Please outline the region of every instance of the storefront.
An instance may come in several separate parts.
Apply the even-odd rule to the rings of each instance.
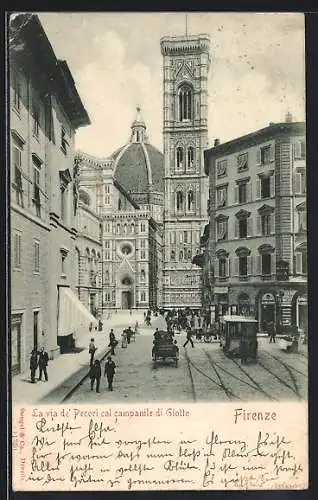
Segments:
[[[228,287],[224,286],[216,286],[213,291],[214,295],[215,307],[215,321],[218,321],[219,317],[224,315],[228,313],[229,312],[228,293]]]
[[[258,311],[259,331],[267,332],[269,323],[273,323],[276,324],[276,302],[274,293],[265,292],[261,292],[259,296],[258,303]]]

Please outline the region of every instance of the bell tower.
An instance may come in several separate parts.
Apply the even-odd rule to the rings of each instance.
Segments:
[[[208,35],[188,35],[175,37],[165,37],[161,39],[161,51],[163,58],[163,128],[165,173],[164,182],[165,191],[164,224],[164,307],[201,307],[201,269],[191,263],[193,256],[200,252],[200,238],[207,220],[208,180],[204,172],[204,151],[208,146],[208,77],[210,62],[210,40]]]

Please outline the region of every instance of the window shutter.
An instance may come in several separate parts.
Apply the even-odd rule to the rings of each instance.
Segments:
[[[237,238],[239,237],[239,221],[236,219],[235,218],[234,225],[235,225],[234,228],[234,237]]]
[[[273,212],[270,216],[270,232],[271,234],[275,234],[275,212]]]
[[[248,256],[247,259],[247,273],[248,275],[252,275],[253,271],[252,260],[252,256]]]
[[[301,173],[297,172],[296,174],[295,172],[295,193],[297,194],[301,194],[302,182],[302,177]]]
[[[257,275],[261,275],[261,255],[257,255],[256,260],[256,267],[255,274]]]
[[[272,144],[270,148],[270,161],[273,162],[275,161],[275,144]]]
[[[238,276],[239,274],[239,259],[240,258],[236,257],[234,259],[234,276]]]
[[[294,159],[300,159],[301,157],[301,142],[299,141],[295,141],[293,146],[294,148]]]
[[[229,277],[230,275],[230,260],[228,257],[226,260],[226,277]]]
[[[275,174],[274,174],[270,176],[270,196],[273,197],[275,196]]]
[[[296,259],[296,274],[301,274],[302,272],[302,254],[299,252],[297,252],[295,257]]]
[[[256,217],[256,235],[261,235],[261,217],[262,216],[258,215]]]
[[[247,219],[247,234],[248,238],[249,236],[253,236],[253,220],[251,216]]]
[[[261,180],[259,177],[256,181],[256,199],[260,199],[261,197]]]
[[[234,203],[237,204],[239,200],[239,193],[238,186],[235,186],[234,191]]]
[[[276,257],[275,253],[272,253],[271,256],[271,273],[272,275],[276,275]]]
[[[252,183],[253,182],[249,181],[246,186],[246,198],[247,202],[248,202],[252,200]]]
[[[256,152],[256,165],[260,165],[261,163],[261,150],[259,147]]]

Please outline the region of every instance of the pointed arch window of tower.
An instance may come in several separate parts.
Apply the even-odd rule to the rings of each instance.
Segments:
[[[182,85],[179,89],[179,121],[181,121],[192,120],[193,108],[193,93],[192,88],[188,85]]]
[[[176,194],[176,210],[177,212],[181,212],[183,211],[184,199],[182,191],[177,191]]]
[[[187,162],[187,166],[188,170],[189,170],[193,169],[194,165],[194,149],[191,145],[188,149]]]
[[[178,147],[176,151],[176,164],[177,170],[182,170],[183,166],[183,160],[184,152],[182,147]]]
[[[187,195],[187,210],[190,212],[194,211],[194,192],[191,190],[190,190]]]

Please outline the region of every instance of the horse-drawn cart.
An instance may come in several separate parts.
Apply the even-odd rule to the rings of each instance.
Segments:
[[[179,354],[179,350],[177,344],[176,346],[176,341],[174,342],[171,335],[167,332],[163,331],[157,331],[154,337],[152,353],[152,357],[155,367],[158,361],[166,362],[166,360],[174,363],[176,368],[178,366]]]

